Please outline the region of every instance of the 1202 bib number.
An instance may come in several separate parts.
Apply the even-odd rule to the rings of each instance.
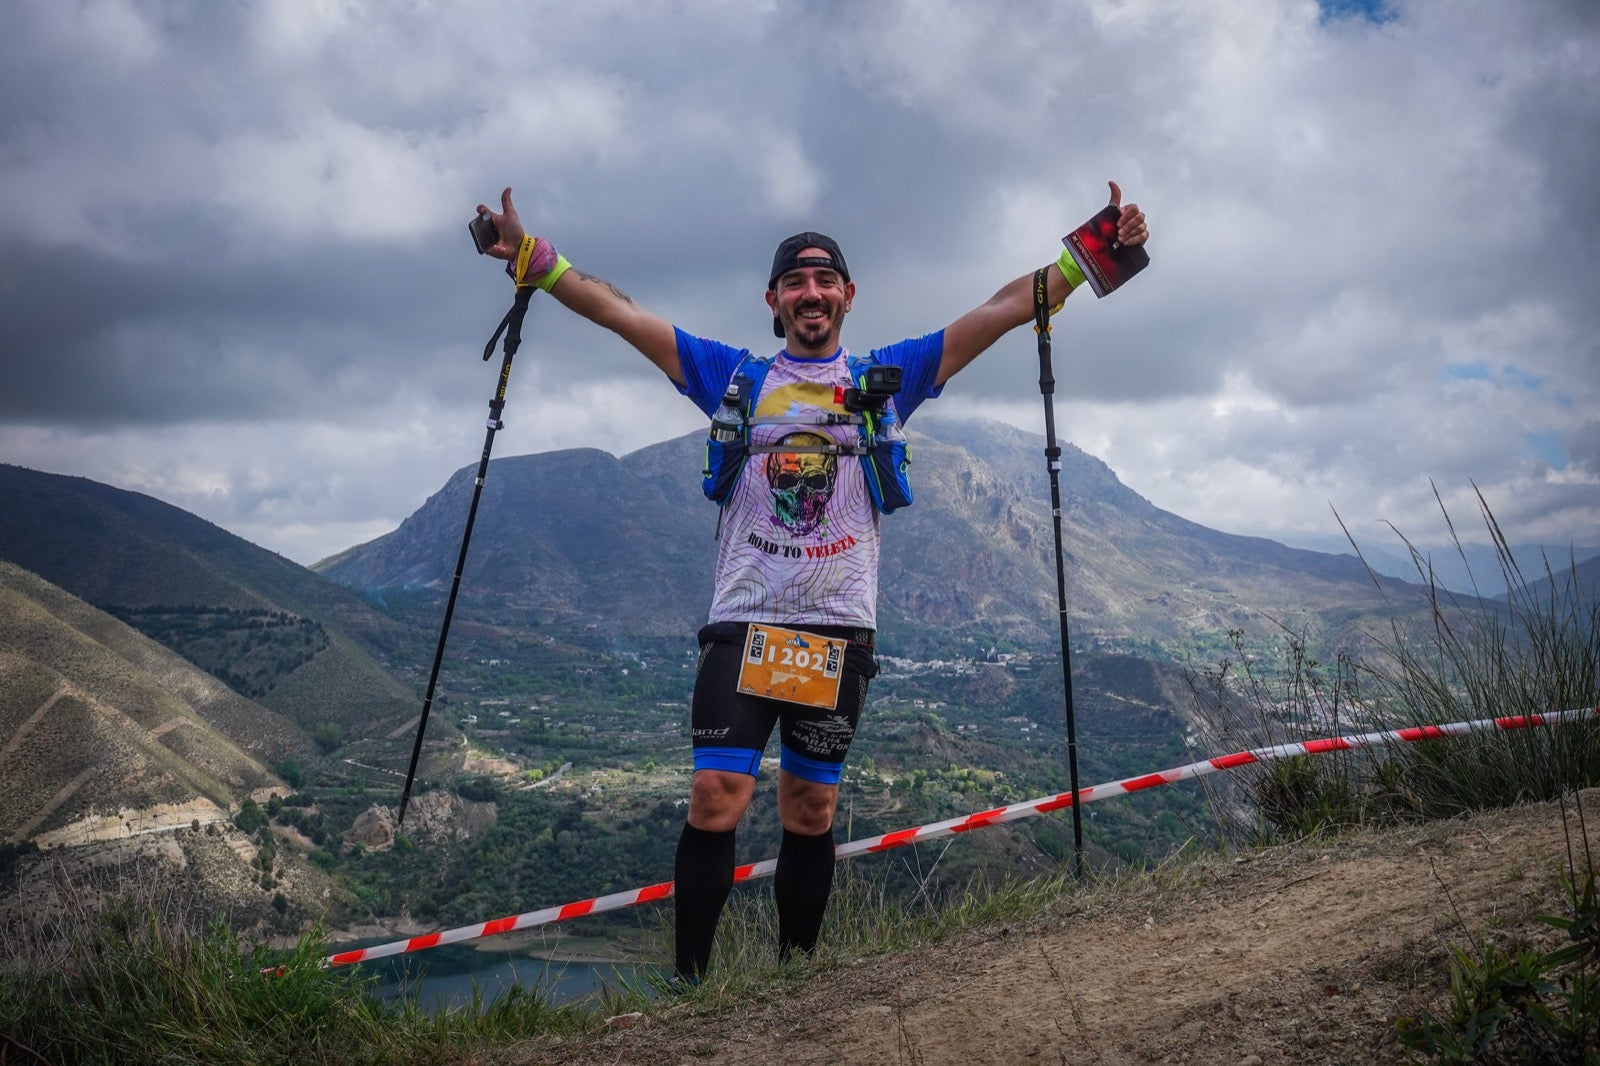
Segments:
[[[774,626],[751,624],[747,634],[738,685],[738,692],[831,710],[836,709],[847,641]]]

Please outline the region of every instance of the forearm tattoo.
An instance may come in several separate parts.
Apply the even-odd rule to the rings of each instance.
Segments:
[[[570,269],[570,273],[581,280],[593,282],[605,286],[618,298],[628,303],[634,302],[629,296],[615,285],[604,279],[575,267]]]

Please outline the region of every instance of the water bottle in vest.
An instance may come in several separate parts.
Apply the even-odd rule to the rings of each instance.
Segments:
[[[742,392],[739,381],[735,380],[730,382],[723,396],[720,407],[713,417],[710,434],[713,441],[725,443],[738,439],[742,431],[743,417],[741,409]]]
[[[892,406],[886,406],[884,411],[876,418],[878,434],[882,439],[894,442],[901,442],[905,440],[904,433],[897,415]]]
[[[909,480],[910,449],[892,402],[884,405],[883,409],[870,416],[865,469],[868,491],[874,505],[880,512],[887,514],[912,503],[912,492]]]
[[[745,439],[744,402],[752,383],[744,375],[736,375],[729,383],[718,409],[713,416],[706,445],[706,459],[702,474],[702,490],[707,497],[720,505],[728,500],[743,468],[747,455],[747,443]]]

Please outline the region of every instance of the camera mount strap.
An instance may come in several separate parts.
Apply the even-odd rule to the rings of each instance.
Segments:
[[[1051,314],[1048,292],[1049,272],[1057,268],[1053,266],[1039,269],[1033,276],[1033,298],[1040,367],[1039,386],[1044,402],[1046,433],[1046,454],[1050,483],[1053,521],[1061,648],[1074,835],[1075,874],[1082,880],[1082,832],[1076,738],[1063,545],[1060,479],[1062,448],[1057,444],[1053,403],[1055,381],[1051,364],[1050,318]]]
[[[536,287],[518,286],[512,307],[505,314],[483,353],[484,362],[491,357],[496,342],[504,335],[503,358],[495,394],[490,401],[484,442],[451,586],[448,597],[405,782],[398,809],[397,823],[402,825],[406,813],[440,671],[448,633],[456,604],[476,515],[488,469],[495,433],[505,426],[501,420],[513,357],[520,346],[522,325]]]

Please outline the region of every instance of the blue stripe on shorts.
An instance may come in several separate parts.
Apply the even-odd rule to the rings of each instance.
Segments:
[[[745,774],[754,777],[759,777],[759,768],[762,755],[760,750],[746,748],[724,747],[695,747],[693,751],[693,768],[697,771],[704,769]]]
[[[836,785],[841,781],[843,766],[842,762],[827,762],[805,756],[785,746],[781,748],[780,767],[792,774],[805,780],[821,784]]]

